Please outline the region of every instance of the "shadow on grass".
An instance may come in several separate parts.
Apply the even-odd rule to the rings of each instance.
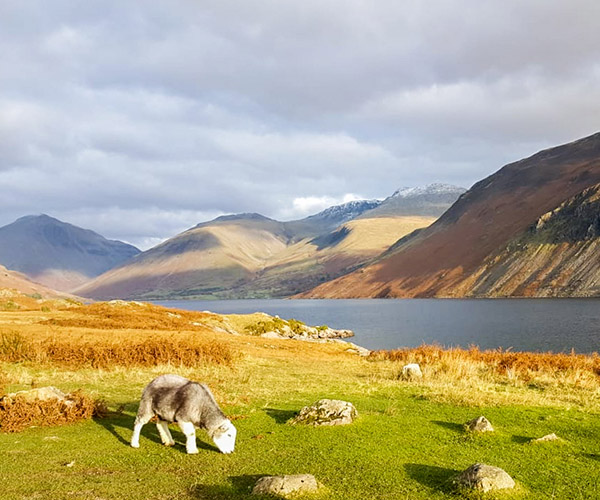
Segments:
[[[124,414],[114,413],[105,417],[97,418],[93,418],[95,422],[106,429],[112,436],[124,445],[130,446],[130,440],[133,430],[135,417],[130,415]],[[147,439],[157,444],[162,445],[156,426],[152,421],[142,428],[141,439]],[[170,426],[171,433],[176,444],[173,448],[177,449],[180,453],[186,453],[185,446],[185,436],[179,431]],[[210,451],[219,452],[216,447],[203,441],[204,438],[209,439],[202,430],[197,430],[197,448]],[[144,442],[141,442],[142,447]]]
[[[582,456],[585,456],[587,458],[598,461],[600,461],[600,454],[597,454],[587,453]]]
[[[451,422],[433,420],[432,423],[451,430],[457,432],[463,433],[465,432],[465,428],[463,424],[459,424]]]
[[[285,424],[289,420],[297,415],[298,412],[291,410],[285,410],[270,408],[263,409],[267,415],[275,420],[276,423],[281,424]]]
[[[525,444],[531,442],[533,438],[525,436],[513,435],[511,439],[514,442],[520,444]]]
[[[461,472],[453,469],[427,465],[410,463],[403,465],[408,475],[414,480],[427,487],[446,493],[453,489],[452,478]]]
[[[244,498],[249,498],[251,491],[258,479],[265,475],[243,475],[241,476],[233,476],[229,478],[231,486],[211,485],[196,485],[192,487],[191,494],[192,498],[211,500],[226,500]]]

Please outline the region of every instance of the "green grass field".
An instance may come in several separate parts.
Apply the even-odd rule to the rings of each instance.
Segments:
[[[256,480],[263,475],[310,473],[323,485],[318,499],[360,500],[371,499],[427,500],[468,498],[600,500],[600,365],[598,356],[563,356],[471,351],[443,351],[434,346],[365,358],[346,352],[345,343],[320,344],[223,333],[222,325],[244,332],[256,316],[220,318],[199,314],[190,317],[160,308],[113,304],[51,309],[52,304],[42,309],[0,313],[0,361],[0,393],[51,385],[67,392],[79,389],[106,402],[111,413],[106,417],[58,427],[33,427],[17,433],[0,432],[0,499],[89,499],[94,500],[247,499]],[[138,450],[128,446],[141,391],[148,382],[161,373],[176,373],[208,384],[222,408],[239,430],[234,454],[221,455],[203,431],[198,431],[199,455],[186,455],[183,434],[172,425],[176,447],[163,447],[154,424],[144,426]],[[354,403],[360,417],[350,426],[316,428],[286,424],[302,407],[323,398],[342,399]],[[454,489],[452,478],[477,461],[503,468],[517,481],[517,489],[505,494],[467,494]],[[145,341],[152,347],[158,341],[183,348],[196,347],[207,356],[177,365],[139,366],[135,358],[127,359],[127,348],[138,354]],[[93,369],[77,349],[95,343],[99,351],[111,348],[110,341],[123,348],[113,365],[102,364]],[[475,436],[464,431],[463,423],[484,414],[494,426],[495,432]],[[397,379],[404,362],[419,361],[425,377],[415,383]],[[532,444],[530,440],[555,432],[561,441]]]
[[[114,412],[108,417],[62,427],[33,428],[17,434],[0,434],[0,475],[3,479],[0,499],[244,499],[260,475],[311,473],[325,486],[320,497],[336,499],[441,499],[462,497],[452,486],[452,477],[476,461],[504,468],[518,482],[518,491],[508,494],[512,498],[551,499],[600,499],[600,416],[592,410],[571,405],[491,404],[481,406],[440,401],[426,385],[395,381],[374,369],[372,362],[344,358],[308,363],[306,359],[248,359],[235,368],[211,367],[183,370],[166,366],[146,370],[72,371],[22,365],[2,365],[7,376],[24,382],[32,377],[39,386],[51,381],[66,390],[83,387],[87,392],[105,398]],[[237,448],[232,455],[220,454],[203,431],[198,431],[199,455],[186,455],[183,435],[172,425],[175,448],[163,447],[153,424],[147,424],[142,433],[140,450],[128,446],[139,395],[144,384],[157,374],[170,371],[206,381],[214,388],[225,412],[233,417],[238,430]],[[351,426],[315,428],[285,424],[297,410],[323,397],[350,400],[359,410],[359,419]],[[461,424],[483,413],[497,429],[493,434],[474,436],[465,432]],[[533,444],[529,440],[555,431],[563,441]],[[481,498],[497,498],[488,494]]]

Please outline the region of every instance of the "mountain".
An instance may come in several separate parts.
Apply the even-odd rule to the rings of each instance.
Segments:
[[[6,301],[9,301],[13,295],[12,291],[15,290],[20,293],[35,297],[47,299],[65,298],[80,299],[71,295],[58,292],[35,282],[31,281],[27,276],[15,271],[10,271],[0,264],[0,308],[6,307]]]
[[[593,224],[595,202],[591,193],[586,190],[600,183],[600,133],[589,137],[540,152],[530,157],[505,166],[494,174],[476,184],[433,224],[412,237],[401,240],[375,262],[357,271],[322,285],[301,296],[314,297],[437,297],[549,295],[596,294],[593,284],[585,277],[591,264],[581,260],[583,254],[573,260],[579,249],[589,257],[595,248]],[[543,238],[559,238],[549,245]],[[576,214],[586,214],[590,218],[577,219]],[[591,226],[590,237],[581,239]],[[553,231],[541,231],[546,223]],[[577,228],[573,237],[569,231],[571,226]]]
[[[466,192],[465,188],[455,186],[447,184],[434,183],[423,187],[406,187],[398,190],[370,210],[363,213],[360,217],[367,218],[406,215],[416,215],[438,217],[442,215],[462,194]]]
[[[358,217],[368,212],[382,204],[380,200],[357,200],[330,207],[314,215],[309,216],[303,219],[284,223],[296,241],[305,237],[314,237],[334,230],[342,224]]]
[[[145,299],[207,297],[214,298],[285,297],[310,289],[323,282],[349,272],[373,259],[400,238],[433,222],[435,217],[418,214],[362,217],[381,204],[378,200],[354,201],[333,207],[301,220],[281,222],[256,214],[241,214],[221,217],[198,225],[141,254],[126,264],[111,270],[76,290],[77,294],[98,299],[121,298]]]
[[[518,237],[513,240],[503,249],[488,257],[480,267],[473,273],[469,287],[473,296],[491,296],[495,297],[516,296],[534,296],[541,297],[564,296],[600,296],[600,184],[596,184],[564,202],[558,207],[544,214]]]
[[[31,216],[23,217],[10,224],[0,228],[0,263],[9,269],[23,273],[35,281],[57,290],[69,291],[79,285],[138,254],[139,250],[133,246],[117,241],[108,240],[96,233],[58,220],[47,215]]]
[[[200,224],[139,255],[124,265],[111,270],[101,276],[77,289],[77,294],[89,297],[103,299],[118,297],[153,298],[199,296],[211,296],[219,292],[234,288],[252,279],[256,272],[264,268],[269,259],[286,248],[291,236],[283,223],[268,218],[258,214],[242,214],[220,217],[212,221]]]

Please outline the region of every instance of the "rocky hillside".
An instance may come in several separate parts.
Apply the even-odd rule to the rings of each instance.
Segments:
[[[96,233],[58,220],[46,215],[25,216],[10,224],[0,228],[0,263],[9,269],[22,272],[33,280],[56,290],[69,291],[96,276],[128,260],[140,252],[137,248],[119,241],[108,240]]]
[[[585,190],[600,183],[600,133],[574,142],[540,152],[526,159],[507,165],[494,174],[476,184],[433,224],[412,237],[401,241],[374,263],[348,275],[324,284],[302,296],[317,297],[462,297],[467,296],[596,294],[592,275],[588,280],[590,262],[585,263],[582,255],[573,260],[578,250],[592,252],[595,246],[593,236],[581,240],[582,234],[593,235],[593,203],[583,201],[594,197]],[[543,238],[555,239],[550,245]]]
[[[597,184],[572,197],[555,209],[544,214],[520,236],[512,241],[503,250],[488,258],[472,276],[469,295],[502,297],[507,296],[536,296],[541,297],[564,296],[600,296],[600,184]]]
[[[76,290],[79,295],[100,299],[121,298],[149,299],[153,298],[204,297],[234,298],[261,297],[284,297],[310,289],[323,282],[351,271],[373,259],[400,238],[433,222],[436,217],[420,214],[416,208],[414,214],[395,215],[391,210],[384,216],[364,217],[382,202],[366,200],[343,204],[298,221],[280,222],[255,214],[244,214],[222,217],[196,226],[143,253],[123,266],[113,269]]]

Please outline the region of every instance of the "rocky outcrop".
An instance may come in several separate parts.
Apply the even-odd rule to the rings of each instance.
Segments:
[[[312,474],[298,474],[296,475],[268,476],[260,478],[256,483],[252,491],[252,495],[267,495],[286,498],[291,496],[294,497],[308,493],[313,493],[319,490],[319,486],[317,480]]]
[[[491,424],[483,415],[477,418],[470,421],[465,424],[465,428],[469,431],[474,432],[493,432],[494,430]]]
[[[567,200],[559,206],[543,214],[524,231],[498,252],[488,257],[482,265],[474,273],[468,285],[470,296],[481,296],[504,297],[515,296],[542,297],[565,296],[600,296],[600,184],[596,184]]]
[[[536,439],[534,439],[530,442],[535,443],[542,443],[555,441],[559,441],[561,439],[554,433],[552,433]]]
[[[339,400],[322,399],[310,406],[304,407],[297,416],[290,420],[290,424],[301,424],[315,426],[330,426],[351,424],[358,416],[357,410],[352,403]]]
[[[515,487],[515,482],[503,469],[496,467],[480,463],[476,463],[468,468],[455,478],[454,483],[460,487],[464,488],[477,490],[485,493],[496,490],[511,489]]]

